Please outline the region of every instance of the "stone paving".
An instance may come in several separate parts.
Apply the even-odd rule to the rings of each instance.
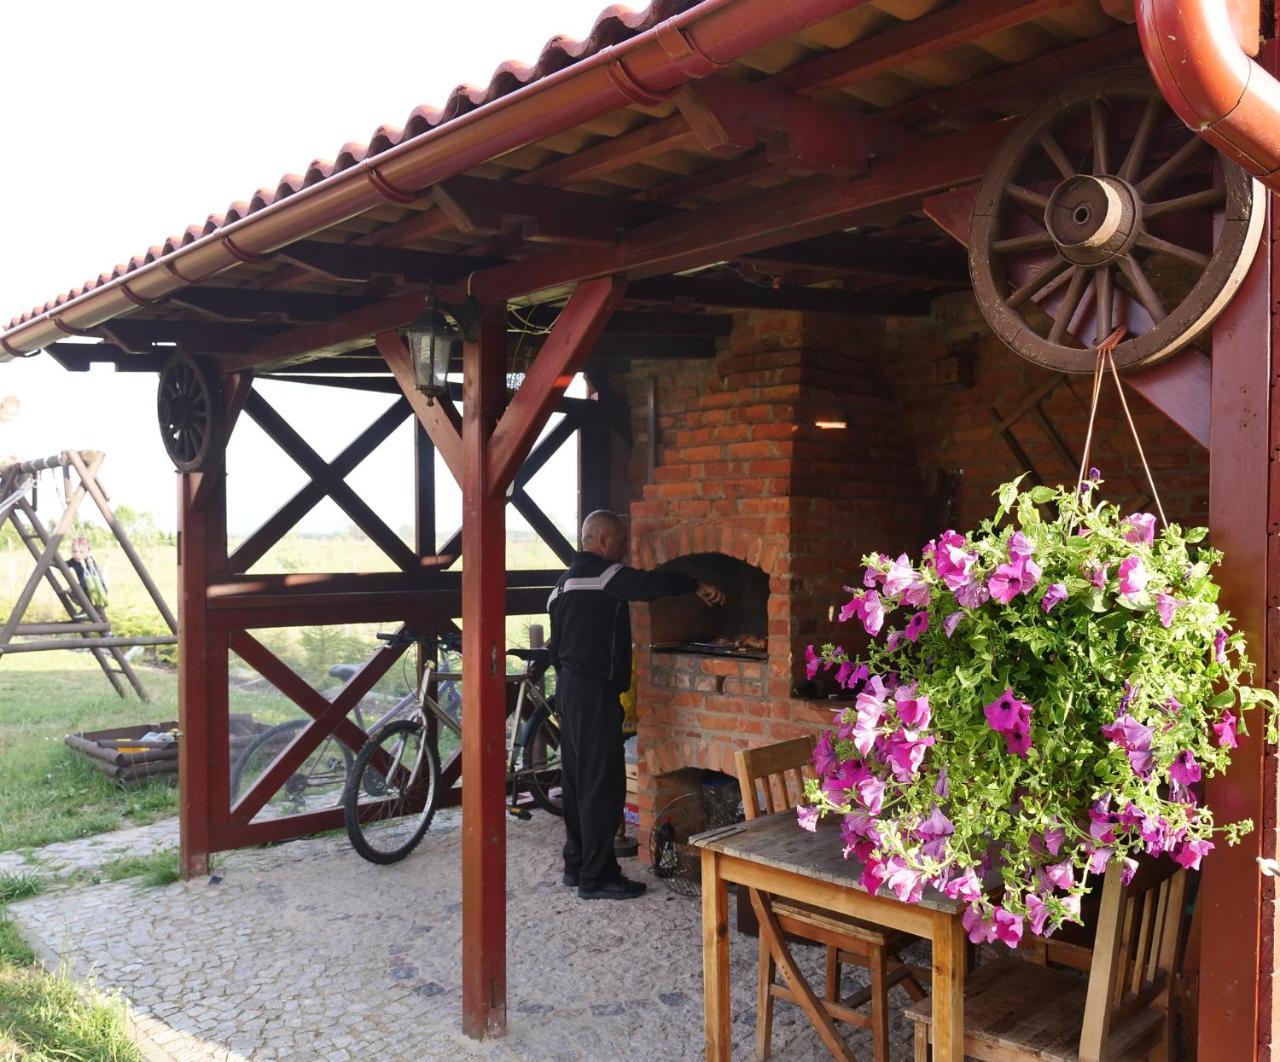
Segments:
[[[190,1060],[259,1059],[533,1059],[541,1060],[694,1059],[703,1057],[700,907],[696,898],[677,896],[654,878],[646,897],[624,903],[580,900],[559,882],[560,821],[541,815],[509,827],[508,1037],[480,1044],[461,1036],[459,817],[444,811],[417,852],[396,867],[372,867],[351,851],[344,837],[333,836],[226,855],[215,878],[148,889],[124,882],[64,889],[10,905],[10,916],[47,963],[59,964],[126,999],[138,1038],[149,1058]],[[734,1058],[753,1058],[756,942],[735,936],[732,948]],[[777,1004],[773,1045],[779,1059],[824,1058],[826,1052],[795,1006]],[[911,1058],[910,1034],[897,1011],[905,997],[893,992],[892,1058]],[[811,975],[822,965],[819,948],[797,948],[797,959]],[[868,1034],[849,1029],[851,1047],[870,1058]],[[848,971],[844,988],[850,992],[860,971]]]
[[[28,855],[17,851],[0,852],[0,874],[27,874],[42,877],[65,877],[81,871],[92,871],[115,859],[126,856],[143,856],[178,847],[178,818],[172,817],[151,824],[48,845]]]

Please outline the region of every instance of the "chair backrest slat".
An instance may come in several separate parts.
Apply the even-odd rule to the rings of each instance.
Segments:
[[[1105,873],[1079,1050],[1080,1062],[1098,1062],[1109,1057],[1108,1042],[1111,1031],[1148,1006],[1168,1008],[1186,885],[1186,871],[1167,860],[1144,860],[1130,885],[1123,885],[1121,867],[1114,862]]]
[[[736,761],[745,815],[749,820],[765,813],[770,814],[791,809],[802,799],[805,773],[811,762],[815,742],[811,735],[771,745],[736,751]]]

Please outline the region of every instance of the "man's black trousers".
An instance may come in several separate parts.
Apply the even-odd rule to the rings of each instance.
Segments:
[[[580,888],[593,889],[621,876],[621,870],[614,854],[613,841],[623,813],[625,797],[625,774],[622,732],[623,711],[616,691],[606,683],[564,667],[559,670],[555,697],[561,725],[562,786],[566,841],[564,849],[565,872],[578,875]]]

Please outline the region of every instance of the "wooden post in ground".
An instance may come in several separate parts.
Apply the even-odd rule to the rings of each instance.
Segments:
[[[506,1029],[505,647],[505,495],[490,488],[489,441],[503,408],[506,359],[506,307],[501,303],[484,307],[478,342],[466,344],[464,351],[464,393],[462,423],[463,555],[462,591],[463,615],[463,739],[462,750],[463,806],[462,870],[463,916],[463,1030],[473,1038],[504,1036]]]

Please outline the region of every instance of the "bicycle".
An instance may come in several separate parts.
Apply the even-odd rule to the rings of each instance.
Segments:
[[[365,860],[384,865],[401,861],[418,845],[428,829],[440,799],[440,763],[429,716],[462,739],[461,715],[446,710],[427,692],[435,665],[429,653],[418,690],[380,720],[355,758],[343,794],[344,817],[351,845]],[[563,814],[560,785],[559,726],[552,699],[538,685],[550,662],[548,649],[510,649],[507,655],[524,661],[526,667],[518,685],[507,738],[506,776],[510,814],[525,820],[531,816],[520,800],[522,792],[536,805],[552,813]],[[412,635],[378,636],[388,641],[405,637],[416,641]]]
[[[356,756],[340,741],[331,736],[323,741],[286,780],[271,800],[272,804],[294,812],[333,805],[327,793],[343,794]],[[238,754],[231,767],[230,790],[232,804],[242,793],[313,720],[306,718],[297,718],[271,726],[257,734]],[[354,721],[367,733],[407,712],[418,700],[417,693],[410,693],[370,725],[360,704],[353,709]],[[459,712],[461,701],[457,681],[439,682],[437,694],[446,711]],[[330,668],[329,675],[345,683],[360,670],[358,665],[338,664]],[[442,659],[448,667],[447,647],[441,646]]]

